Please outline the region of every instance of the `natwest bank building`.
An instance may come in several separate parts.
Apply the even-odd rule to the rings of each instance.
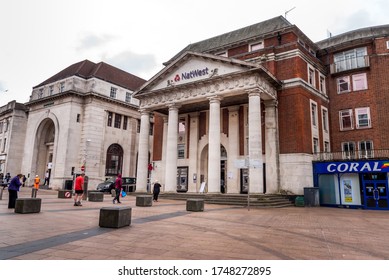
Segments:
[[[137,191],[145,190],[148,180],[152,183],[157,180],[162,184],[164,192],[214,193],[241,194],[248,193],[259,194],[289,193],[301,194],[306,186],[313,186],[312,160],[314,151],[329,141],[329,131],[323,130],[322,114],[328,114],[328,98],[325,87],[326,69],[316,56],[317,46],[296,27],[282,16],[189,45],[168,61],[163,69],[136,91],[134,96],[140,100],[141,122],[140,126],[137,173]],[[153,138],[148,137],[152,130]],[[151,163],[151,173],[148,167]]]

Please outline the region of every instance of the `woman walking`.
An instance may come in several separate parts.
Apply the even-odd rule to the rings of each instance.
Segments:
[[[21,174],[19,174],[13,178],[10,183],[8,188],[9,196],[8,208],[11,209],[11,208],[15,208],[16,200],[18,197],[18,191],[20,190],[20,186],[22,185],[21,179],[23,175]]]

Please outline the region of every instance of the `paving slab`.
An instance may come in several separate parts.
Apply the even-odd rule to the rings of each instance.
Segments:
[[[0,260],[101,260],[105,259],[148,260],[236,260],[389,260],[389,211],[378,211],[354,209],[315,207],[296,207],[265,209],[260,209],[208,204],[203,213],[186,211],[186,201],[167,200],[162,198],[150,207],[136,207],[136,196],[129,195],[123,198],[121,206],[132,206],[132,221],[130,226],[118,229],[99,228],[99,212],[102,207],[112,207],[112,201],[109,193],[103,202],[83,202],[83,206],[73,206],[73,199],[59,199],[57,191],[39,189],[37,197],[42,199],[41,212],[37,215],[16,215],[13,209],[8,209],[8,192],[4,192],[0,205]],[[30,197],[32,189],[25,187],[19,192],[19,197]]]

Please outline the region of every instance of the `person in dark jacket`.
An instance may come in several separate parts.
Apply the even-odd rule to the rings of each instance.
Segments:
[[[153,201],[157,201],[156,202],[158,201],[158,197],[160,192],[161,185],[159,183],[157,179],[154,184],[153,191]]]
[[[12,179],[10,183],[8,188],[9,196],[8,208],[15,208],[16,200],[18,197],[18,191],[20,190],[20,186],[22,185],[21,179],[23,175],[21,174],[19,174],[13,178]]]
[[[118,176],[116,180],[115,181],[115,187],[116,195],[114,199],[113,198],[113,203],[114,205],[116,200],[118,203],[122,203],[120,201],[120,196],[122,188],[122,175],[120,174],[118,174]]]

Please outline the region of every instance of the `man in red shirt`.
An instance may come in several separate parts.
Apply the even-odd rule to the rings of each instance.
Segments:
[[[82,206],[81,202],[83,194],[84,176],[86,175],[83,173],[76,178],[75,183],[75,191],[74,202],[74,206]]]

